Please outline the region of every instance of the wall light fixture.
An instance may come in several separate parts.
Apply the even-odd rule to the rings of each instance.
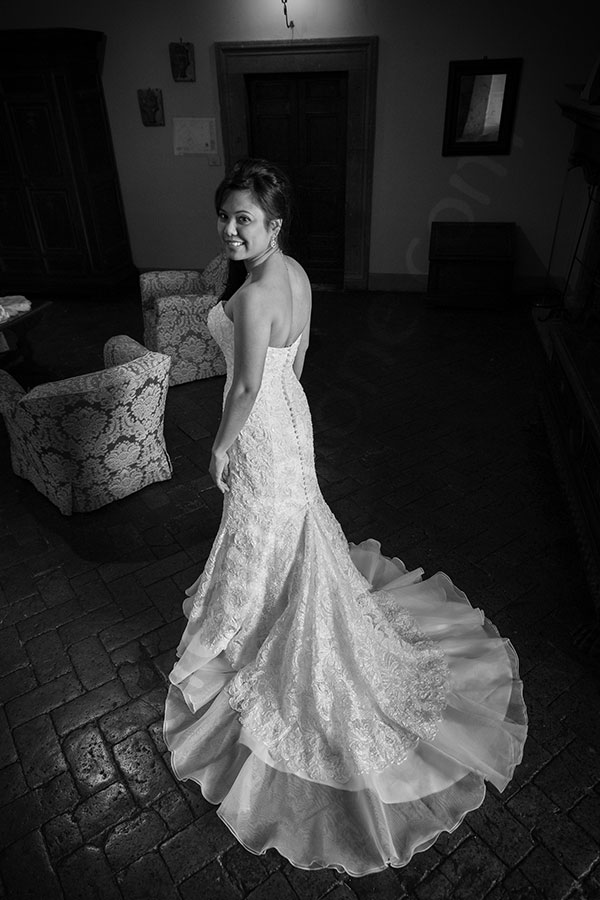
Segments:
[[[287,4],[287,0],[280,0],[283,4],[284,10],[284,14],[287,28],[294,28],[294,21],[292,20],[288,20]]]

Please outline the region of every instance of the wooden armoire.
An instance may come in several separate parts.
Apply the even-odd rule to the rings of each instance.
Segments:
[[[0,294],[44,295],[83,294],[120,285],[135,278],[100,73],[106,36],[96,31],[60,28],[0,31]]]

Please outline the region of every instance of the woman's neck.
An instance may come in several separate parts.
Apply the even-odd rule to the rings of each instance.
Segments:
[[[248,274],[258,267],[263,265],[266,261],[274,255],[282,252],[278,246],[274,247],[269,246],[263,253],[253,259],[244,261]]]

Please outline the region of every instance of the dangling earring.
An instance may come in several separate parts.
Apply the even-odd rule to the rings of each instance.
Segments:
[[[270,247],[273,251],[274,250],[278,249],[277,235],[273,234],[270,241]]]

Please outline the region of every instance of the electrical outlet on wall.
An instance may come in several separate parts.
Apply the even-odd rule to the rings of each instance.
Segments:
[[[220,156],[216,155],[209,155],[208,160],[208,165],[216,167],[221,166],[221,161]]]

